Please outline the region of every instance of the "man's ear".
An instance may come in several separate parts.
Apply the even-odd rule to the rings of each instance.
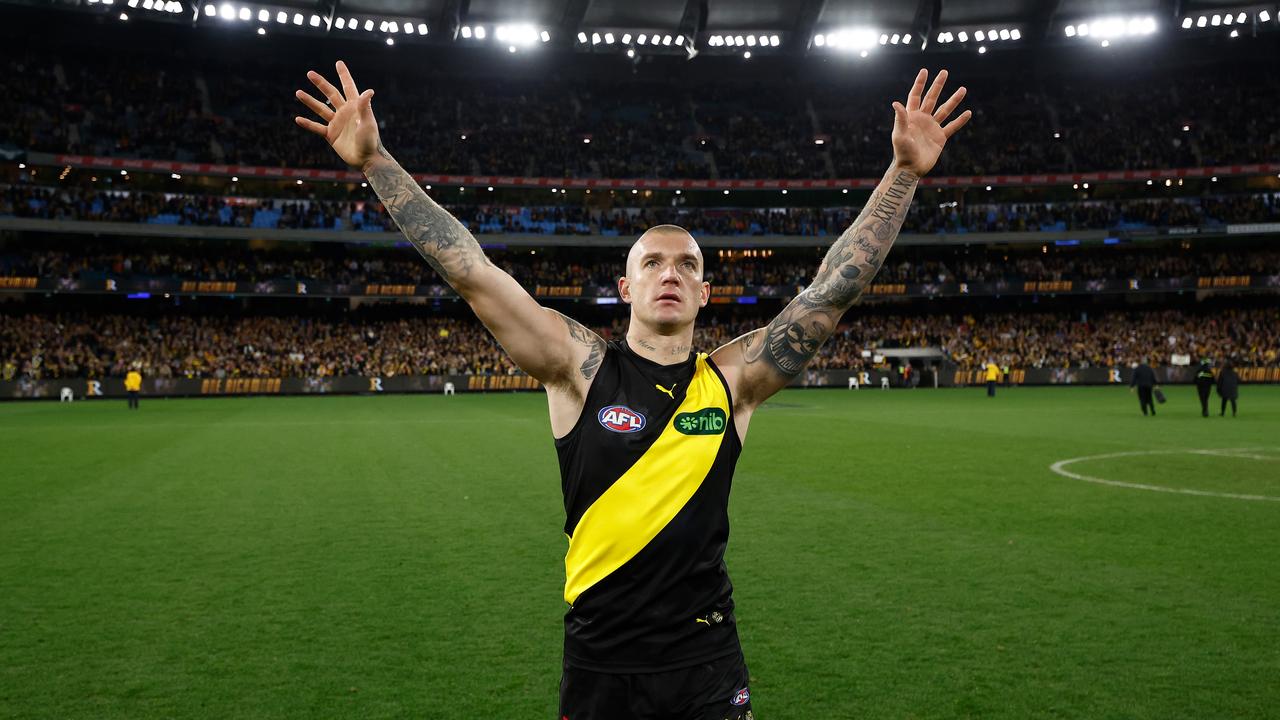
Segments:
[[[631,300],[629,285],[629,279],[625,276],[621,276],[618,280],[618,294],[623,303],[630,304]]]
[[[710,295],[710,282],[703,281],[701,285],[700,296],[700,307],[704,307],[708,304]]]

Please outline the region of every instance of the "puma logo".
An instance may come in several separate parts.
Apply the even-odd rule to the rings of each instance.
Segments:
[[[672,388],[668,389],[656,384],[655,387],[660,391],[674,399],[674,390],[676,386],[673,384]]]

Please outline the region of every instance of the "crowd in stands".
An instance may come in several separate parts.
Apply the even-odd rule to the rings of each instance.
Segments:
[[[135,362],[148,377],[315,377],[349,375],[391,376],[421,374],[509,374],[517,371],[497,343],[476,320],[429,318],[405,319],[340,319],[299,316],[247,317],[165,316],[0,314],[0,375],[1,379],[122,376]],[[851,313],[821,350],[811,366],[815,369],[869,369],[875,365],[875,350],[908,347],[938,347],[960,368],[978,368],[989,359],[1016,368],[1074,368],[1127,366],[1147,358],[1162,365],[1174,354],[1227,359],[1242,365],[1274,365],[1280,358],[1280,308],[1230,309],[1211,314],[1174,311],[1117,312],[1086,316],[1061,313],[899,316]],[[722,320],[711,314],[698,328],[694,346],[707,351],[767,323],[765,316]],[[611,326],[594,328],[607,340],[624,337],[625,327],[620,319]]]
[[[440,277],[414,252],[406,248],[352,248],[322,244],[302,244],[260,248],[226,242],[186,243],[76,241],[0,245],[0,276],[94,279],[108,275],[217,281],[299,280],[346,284],[383,283],[426,285],[442,284]],[[1241,275],[1280,275],[1280,252],[1252,244],[1243,246],[1182,248],[1177,246],[1056,247],[1036,246],[1018,251],[996,248],[896,246],[876,277],[876,283],[924,283],[1018,281],[1146,279]],[[538,286],[579,286],[606,296],[615,292],[617,278],[624,273],[625,249],[562,249],[526,250],[491,248],[487,255],[531,291]],[[824,247],[779,251],[760,256],[707,248],[704,278],[714,286],[732,285],[795,288],[806,286],[819,265]]]
[[[361,230],[399,233],[398,228],[377,199],[345,201],[271,199],[24,185],[0,186],[0,216],[48,219],[279,229]],[[1189,227],[1280,221],[1280,196],[1270,193],[1172,199],[1003,204],[913,203],[903,226],[903,233],[1054,232],[1096,229],[1126,230],[1156,227]],[[512,233],[580,235],[636,236],[655,224],[677,224],[700,236],[837,236],[853,222],[861,208],[847,207],[712,208],[669,206],[597,208],[578,205],[523,207],[476,204],[446,204],[446,208],[478,235]]]
[[[816,81],[710,82],[674,77],[581,81],[553,72],[538,80],[433,74],[418,67],[365,69],[364,79],[378,87],[376,106],[385,145],[405,166],[420,172],[554,177],[779,178],[879,177],[890,162],[891,100],[901,99],[903,82],[881,78],[846,86]],[[304,111],[292,95],[296,87],[311,89],[294,57],[262,62],[247,58],[194,59],[160,64],[137,47],[104,53],[87,47],[16,48],[0,65],[9,82],[0,101],[0,142],[35,151],[272,166],[334,168],[341,164],[322,140],[292,125],[291,117]],[[949,146],[934,174],[959,175],[1179,167],[1271,161],[1280,155],[1280,115],[1270,111],[1280,99],[1280,75],[1263,67],[1224,65],[1179,73],[1176,84],[1118,73],[1102,80],[1006,74],[965,78],[974,119]]]

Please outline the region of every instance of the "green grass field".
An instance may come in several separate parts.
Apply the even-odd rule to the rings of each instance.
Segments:
[[[0,404],[0,718],[554,718],[559,687],[564,539],[558,472],[541,394],[499,395],[153,400],[131,413],[123,401]],[[1191,387],[1174,387],[1158,418],[1142,418],[1132,395],[1120,388],[1014,388],[989,401],[980,389],[929,391],[788,391],[757,413],[736,477],[729,556],[757,716],[763,720],[854,718],[1259,718],[1280,716],[1280,501],[1148,491],[1081,481],[1050,472],[1056,460],[1146,450],[1233,449],[1224,454],[1172,452],[1076,462],[1065,470],[1105,480],[1280,499],[1280,387],[1244,386],[1240,418],[1200,418]]]

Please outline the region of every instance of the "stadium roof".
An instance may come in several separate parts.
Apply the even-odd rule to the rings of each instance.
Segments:
[[[0,0],[7,4],[104,12],[124,20],[143,18],[196,24],[241,23],[265,33],[340,35],[383,41],[403,40],[436,44],[486,42],[512,51],[543,43],[587,52],[641,54],[746,54],[752,51],[779,54],[844,51],[867,52],[883,45],[890,51],[980,50],[1048,43],[1111,42],[1162,31],[1232,37],[1280,30],[1280,4],[1221,0],[829,0],[479,0],[51,0]]]

